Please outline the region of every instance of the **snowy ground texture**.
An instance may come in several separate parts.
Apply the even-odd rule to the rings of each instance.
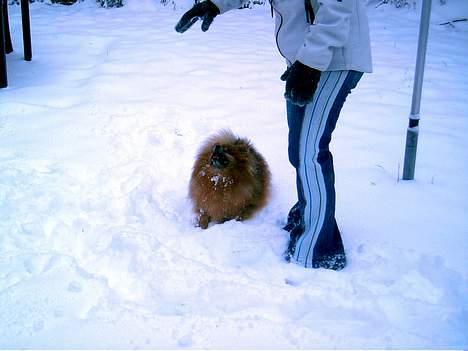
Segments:
[[[442,26],[438,23],[466,15],[466,0],[448,0],[446,7],[434,4],[423,98],[420,141],[415,182],[400,181],[413,79],[419,10],[369,6],[375,73],[365,76],[346,104],[332,141],[337,175],[337,216],[350,262],[342,272],[306,269],[282,261],[288,234],[281,229],[290,206],[295,202],[294,174],[287,160],[287,129],[280,77],[285,65],[276,50],[268,6],[231,13],[217,18],[210,31],[203,34],[198,27],[181,36],[172,29],[184,8],[160,7],[159,1],[131,0],[121,9],[103,10],[90,0],[70,7],[33,4],[31,8],[34,54],[32,63],[22,61],[19,7],[10,6],[15,53],[8,56],[9,88],[0,91],[0,348],[436,348],[468,348],[468,204],[468,66],[468,23]],[[252,140],[269,162],[273,176],[273,194],[268,206],[253,219],[242,223],[233,221],[204,230],[194,227],[187,187],[197,146],[210,134],[225,127]]]

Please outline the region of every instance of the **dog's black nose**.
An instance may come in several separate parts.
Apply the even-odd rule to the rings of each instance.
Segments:
[[[213,151],[210,160],[211,167],[212,166],[216,168],[221,169],[227,166],[229,162],[229,161],[226,155],[226,149],[221,145],[217,144],[213,146]]]
[[[220,154],[224,153],[224,149],[222,145],[216,144],[213,148],[213,154]]]

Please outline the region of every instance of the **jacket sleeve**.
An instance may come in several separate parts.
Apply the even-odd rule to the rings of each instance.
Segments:
[[[211,0],[218,8],[220,10],[220,14],[224,14],[223,13],[233,9],[237,9],[241,7],[246,3],[249,1],[247,0]]]
[[[327,70],[330,64],[333,54],[333,49],[343,47],[348,40],[350,31],[350,19],[356,7],[356,2],[361,0],[318,0],[318,11],[316,8],[314,24],[311,25],[305,37],[303,45],[299,50],[297,54],[296,59],[304,64],[321,71]]]

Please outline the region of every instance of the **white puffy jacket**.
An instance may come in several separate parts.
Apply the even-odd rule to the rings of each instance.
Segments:
[[[372,65],[368,23],[366,10],[361,0],[310,0],[316,18],[312,26],[307,20],[304,0],[272,0],[271,3],[276,15],[276,40],[279,51],[285,58],[289,65],[298,60],[302,63],[321,71],[348,70],[354,70],[362,72],[372,72]],[[221,13],[241,7],[246,1],[242,0],[210,0],[219,8]]]

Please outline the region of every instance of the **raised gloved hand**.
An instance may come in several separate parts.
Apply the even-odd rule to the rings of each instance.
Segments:
[[[175,27],[175,30],[180,33],[183,33],[187,30],[196,22],[200,19],[204,20],[203,21],[201,27],[202,31],[206,32],[209,28],[214,19],[220,12],[218,8],[214,3],[209,0],[205,0],[196,4],[188,11],[183,15]]]
[[[320,71],[305,65],[298,61],[296,61],[284,72],[280,79],[286,82],[285,94],[284,95],[286,99],[292,103],[300,106],[304,106],[311,102],[320,79],[321,72]]]

